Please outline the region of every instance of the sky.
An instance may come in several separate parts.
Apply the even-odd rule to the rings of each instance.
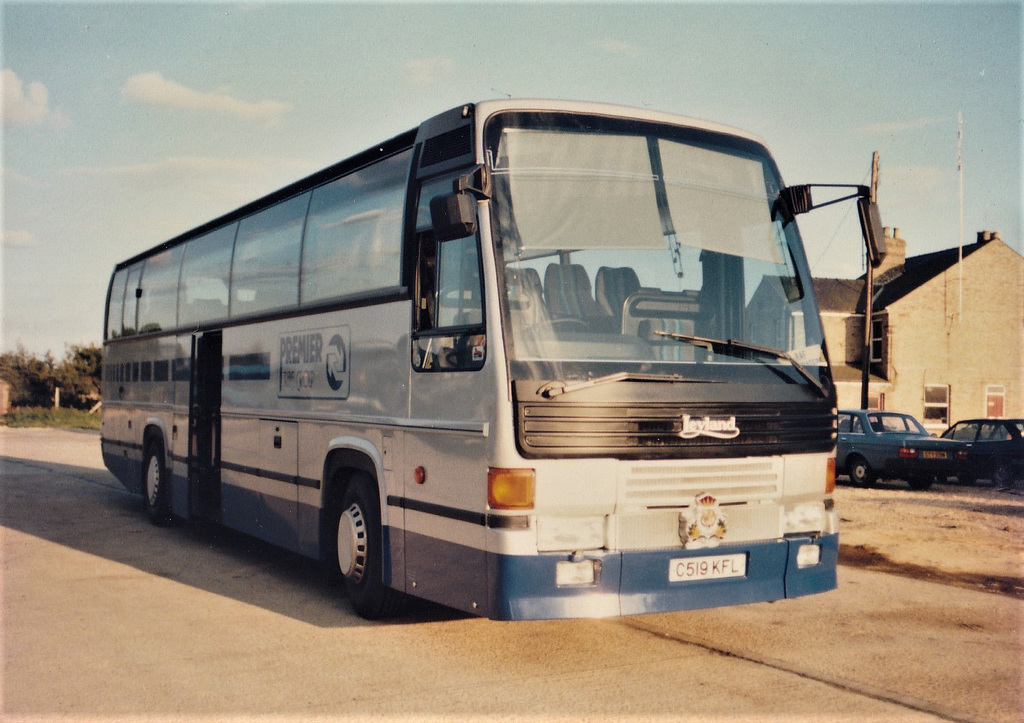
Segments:
[[[911,256],[959,245],[958,115],[962,115],[963,239],[971,244],[980,230],[998,230],[1006,243],[1022,254],[1022,3],[781,3],[777,2],[517,3],[28,3],[0,0],[2,203],[0,207],[0,351],[64,354],[70,344],[101,343],[105,292],[115,263],[466,102],[505,97],[601,101],[669,112],[742,128],[766,140],[787,183],[868,183],[872,151],[880,154],[879,202],[884,226],[899,228]],[[801,216],[799,223],[814,276],[852,278],[863,273],[863,248],[854,203],[844,203]]]

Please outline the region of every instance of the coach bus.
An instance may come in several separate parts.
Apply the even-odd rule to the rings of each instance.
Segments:
[[[338,572],[355,612],[369,619],[395,615],[410,595],[493,619],[599,617],[769,601],[835,588],[839,517],[834,507],[835,392],[807,261],[776,164],[760,140],[740,131],[672,115],[598,104],[512,100],[462,106],[116,265],[109,285],[105,322],[102,447],[105,464],[128,489],[139,494],[152,521],[206,519],[328,564]]]

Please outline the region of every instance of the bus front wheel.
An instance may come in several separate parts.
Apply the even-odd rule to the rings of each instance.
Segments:
[[[399,611],[403,598],[401,593],[385,585],[383,581],[383,553],[381,519],[377,489],[374,480],[364,473],[355,473],[349,481],[342,498],[335,531],[335,552],[334,559],[353,607],[360,616],[369,619],[377,619],[394,615]]]
[[[146,444],[143,465],[143,482],[142,489],[146,512],[152,522],[161,526],[170,524],[173,519],[171,511],[168,482],[164,459],[163,443],[155,439]]]

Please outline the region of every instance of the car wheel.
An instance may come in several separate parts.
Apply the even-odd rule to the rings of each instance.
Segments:
[[[162,526],[170,524],[173,519],[171,510],[168,480],[164,463],[163,443],[154,439],[147,444],[144,455],[142,488],[145,507],[147,514],[152,522],[157,525]]]
[[[874,483],[876,476],[867,461],[862,457],[858,455],[853,455],[847,462],[847,467],[851,481],[858,485],[869,486]]]
[[[348,482],[339,509],[335,514],[336,522],[334,529],[334,554],[331,563],[339,572],[353,607],[360,616],[367,619],[379,619],[398,614],[406,598],[401,592],[384,585],[382,572],[384,566],[381,523],[377,487],[372,478],[364,473],[355,473]]]
[[[930,489],[935,481],[935,477],[933,476],[923,475],[925,476],[919,476],[911,477],[908,481],[910,489],[917,491],[922,491]]]
[[[991,473],[991,481],[997,487],[1008,487],[1012,485],[1014,481],[1014,475],[1013,470],[1009,462],[1001,459],[998,459],[993,462]]]

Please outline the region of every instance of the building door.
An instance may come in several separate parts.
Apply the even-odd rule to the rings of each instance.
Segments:
[[[1000,418],[1004,416],[1005,394],[1005,387],[996,385],[989,385],[986,389],[986,418]]]
[[[192,351],[190,385],[188,471],[190,515],[218,520],[220,512],[220,421],[222,371],[222,335],[220,331],[193,335],[192,340]]]

